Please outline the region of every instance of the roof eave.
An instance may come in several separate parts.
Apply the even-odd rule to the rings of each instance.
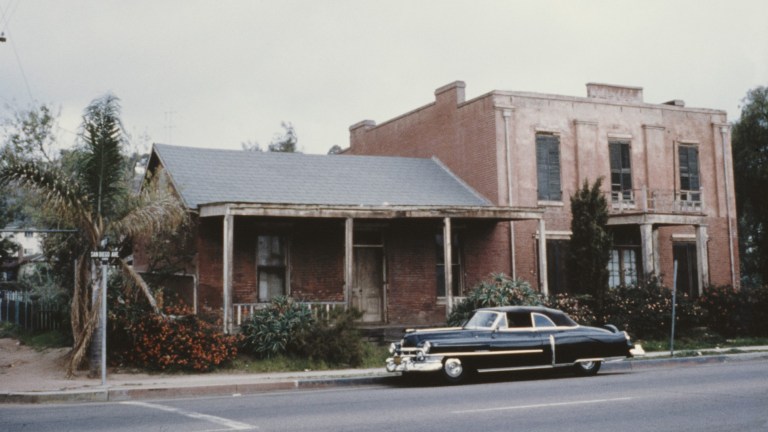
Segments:
[[[507,220],[538,220],[543,218],[543,210],[535,208],[524,208],[481,206],[426,206],[410,205],[388,206],[369,206],[363,205],[355,206],[333,205],[282,204],[234,203],[209,203],[199,207],[200,217],[213,217],[229,215],[240,216],[288,217],[309,218],[358,218],[381,219],[416,218],[451,218],[474,219]]]

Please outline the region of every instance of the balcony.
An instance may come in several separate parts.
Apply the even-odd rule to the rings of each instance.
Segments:
[[[607,192],[608,209],[610,214],[639,213],[680,214],[702,214],[704,210],[703,189],[695,191],[651,190],[644,188]]]

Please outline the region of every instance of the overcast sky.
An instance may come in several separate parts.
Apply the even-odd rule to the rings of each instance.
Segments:
[[[768,0],[516,1],[511,0],[301,1],[81,0],[0,0],[0,29],[8,40],[0,45],[0,116],[7,117],[12,110],[46,102],[61,110],[59,139],[63,146],[73,142],[84,109],[91,100],[111,91],[122,100],[124,124],[135,144],[147,150],[151,142],[202,147],[239,149],[244,141],[256,141],[265,147],[281,129],[281,121],[293,122],[304,153],[325,153],[334,145],[348,147],[349,126],[367,118],[379,123],[433,101],[435,88],[457,80],[465,81],[467,99],[496,89],[585,96],[587,81],[644,87],[645,102],[656,103],[683,98],[687,106],[725,109],[730,121],[738,119],[740,102],[749,88],[768,84]]]

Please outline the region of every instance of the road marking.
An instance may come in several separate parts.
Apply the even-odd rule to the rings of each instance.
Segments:
[[[627,401],[634,398],[629,397],[624,398],[602,399],[595,400],[579,401],[570,402],[551,403],[503,407],[479,409],[467,410],[453,411],[454,414],[475,413],[510,410],[530,409],[562,406],[579,405],[601,403]]]
[[[207,421],[227,427],[227,430],[241,430],[258,429],[258,427],[224,418],[181,409],[168,406],[136,401],[127,401],[120,404],[138,406],[177,414],[185,416],[190,418]]]

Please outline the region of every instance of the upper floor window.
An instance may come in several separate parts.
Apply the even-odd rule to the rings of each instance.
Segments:
[[[611,197],[613,202],[622,202],[627,201],[631,202],[633,200],[632,189],[631,156],[631,149],[629,141],[610,141],[609,144],[611,179]]]
[[[537,133],[536,139],[537,174],[538,186],[538,199],[545,201],[561,201],[562,197],[561,187],[560,148],[560,138],[556,135],[551,134]]]
[[[287,272],[287,245],[284,237],[273,235],[259,235],[257,243],[257,270],[259,297],[259,302],[268,302],[275,297],[287,294],[286,288]]]
[[[679,165],[680,197],[680,201],[701,201],[700,182],[700,171],[698,147],[689,145],[681,145],[678,147]]]

